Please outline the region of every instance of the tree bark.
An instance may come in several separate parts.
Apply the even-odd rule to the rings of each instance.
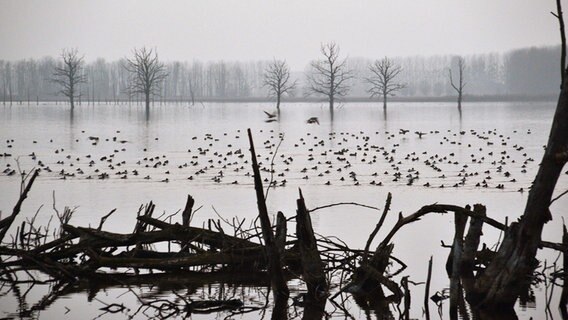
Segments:
[[[304,199],[300,189],[300,198],[297,200],[296,233],[298,240],[298,244],[300,251],[302,263],[303,277],[308,289],[308,296],[316,300],[320,300],[322,294],[327,291],[327,283],[323,269],[323,264],[317,248],[317,243],[315,238],[310,216],[305,204]]]
[[[27,185],[21,194],[18,201],[13,209],[12,214],[4,219],[0,220],[0,242],[2,241],[8,230],[18,214],[20,213],[21,207],[29,192],[36,178],[39,174],[39,169],[36,169],[32,175]]]
[[[271,281],[274,291],[275,296],[289,297],[289,290],[283,275],[280,255],[275,243],[267,210],[262,182],[260,175],[260,170],[257,161],[251,130],[247,129],[248,133],[250,148],[256,195],[260,222],[267,255],[269,262],[269,271],[271,275]]]
[[[426,320],[430,320],[429,306],[430,288],[432,272],[433,256],[431,256],[429,260],[428,267],[426,284],[425,285],[424,306],[424,312],[425,318]]]
[[[150,110],[150,92],[146,92],[145,95],[145,108],[146,114],[148,117]]]
[[[530,191],[524,213],[519,222],[511,225],[496,256],[485,272],[476,283],[475,294],[471,297],[470,302],[481,307],[495,307],[507,309],[511,309],[522,289],[530,279],[532,273],[537,266],[536,252],[541,242],[541,235],[544,224],[552,219],[549,207],[554,189],[567,159],[568,145],[568,91],[565,83],[560,94],[545,153],[541,162],[536,178]]]
[[[455,232],[453,244],[451,250],[446,267],[450,278],[450,319],[458,319],[458,304],[461,293],[461,286],[460,279],[462,259],[464,246],[463,243],[463,237],[468,217],[457,212],[454,213],[455,225]]]
[[[563,320],[568,318],[568,312],[567,308],[568,300],[568,251],[563,251],[563,283],[560,300],[559,304],[559,308],[561,312]],[[563,227],[563,245],[568,246],[568,232],[565,225]]]

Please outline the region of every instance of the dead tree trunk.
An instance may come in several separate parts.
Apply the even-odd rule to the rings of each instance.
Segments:
[[[296,230],[302,263],[303,277],[307,285],[309,298],[319,300],[327,290],[327,284],[320,255],[317,248],[317,243],[315,238],[310,216],[305,204],[304,199],[300,189],[300,196],[297,202]]]
[[[537,266],[535,256],[539,245],[544,224],[552,219],[549,207],[556,183],[568,158],[568,89],[565,83],[560,94],[546,150],[528,198],[525,211],[519,222],[513,223],[495,258],[483,275],[476,284],[476,293],[471,302],[480,306],[500,305],[508,308],[512,307],[524,284],[528,281],[533,270]]]
[[[19,199],[15,206],[11,215],[6,218],[0,220],[0,242],[2,241],[8,230],[18,214],[20,213],[22,203],[26,199],[29,192],[34,181],[39,174],[39,169],[35,170],[29,181],[27,185],[21,194]]]
[[[461,285],[460,280],[461,264],[463,253],[463,237],[468,217],[457,212],[454,214],[455,224],[455,233],[453,243],[446,267],[450,278],[450,319],[458,319],[458,300],[461,293]]]
[[[559,308],[561,312],[563,320],[568,318],[568,312],[567,308],[568,300],[568,252],[564,250],[563,255],[563,285],[559,304]],[[568,232],[565,225],[563,227],[563,240],[562,242],[565,247],[568,247]]]
[[[286,218],[280,210],[277,214],[276,232],[275,235],[275,243],[278,249],[280,254],[283,254],[285,250],[286,241],[287,229],[287,223]]]
[[[557,181],[568,158],[568,89],[565,83],[560,94],[546,150],[528,198],[524,213],[519,222],[512,223],[496,256],[485,272],[476,283],[475,293],[469,301],[479,306],[500,306],[506,308],[512,308],[521,290],[530,279],[531,273],[537,265],[535,255],[541,241],[541,235],[544,224],[552,219],[549,207]]]
[[[519,222],[513,223],[506,234],[503,243],[492,262],[476,283],[475,294],[471,296],[470,302],[481,307],[497,307],[511,310],[517,298],[530,280],[531,275],[537,265],[535,255],[541,241],[541,236],[544,224],[552,219],[549,207],[556,184],[564,166],[568,160],[568,90],[567,81],[563,81],[546,149],[537,174],[530,191],[524,213]],[[562,27],[563,23],[560,1],[557,0],[558,18]],[[566,44],[563,27],[561,30],[562,47],[566,49]],[[565,74],[564,65],[561,74]]]
[[[251,130],[247,129],[248,133],[254,178],[257,203],[263,238],[265,243],[266,251],[269,262],[269,272],[271,275],[271,281],[275,296],[285,297],[289,297],[289,291],[282,272],[282,267],[280,255],[276,246],[274,239],[274,235],[272,231],[265,200],[262,182],[260,175],[260,170],[257,162]]]
[[[464,243],[463,254],[461,262],[461,278],[462,284],[467,296],[473,289],[475,284],[475,278],[474,274],[475,260],[482,233],[483,220],[479,218],[473,217],[470,221],[468,232],[465,238]],[[483,217],[486,217],[486,207],[480,204],[475,204],[472,211]]]
[[[193,210],[192,210],[195,203],[195,202],[194,198],[190,195],[188,195],[186,205],[183,212],[182,213],[182,225],[185,227],[189,227]]]
[[[430,288],[432,272],[433,257],[431,256],[429,261],[427,274],[427,278],[425,286],[424,305],[424,312],[425,318],[426,320],[430,320],[429,306]]]

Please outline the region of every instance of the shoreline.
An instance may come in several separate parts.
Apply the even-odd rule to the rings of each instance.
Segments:
[[[552,102],[557,101],[558,95],[549,95],[464,95],[462,102],[466,103],[469,102]],[[269,97],[228,97],[224,98],[214,97],[204,97],[195,100],[194,104],[199,104],[204,102],[225,103],[272,103],[276,101]],[[457,101],[457,97],[453,96],[441,96],[437,97],[419,96],[414,97],[390,97],[387,102],[453,102]],[[281,99],[281,103],[327,103],[326,98],[312,97],[291,97]],[[368,97],[347,97],[335,100],[339,103],[373,103],[382,104],[382,99],[372,99]],[[67,100],[61,99],[47,99],[35,100],[17,100],[12,101],[11,105],[57,103],[67,103]],[[95,104],[107,104],[114,103],[118,104],[139,103],[144,103],[140,100],[113,99],[111,100],[100,100],[94,101]],[[185,98],[176,99],[172,98],[166,99],[157,99],[153,101],[154,104],[169,103],[192,103],[191,99]],[[77,104],[93,104],[92,100],[81,100]],[[10,101],[0,101],[0,105],[10,105]]]

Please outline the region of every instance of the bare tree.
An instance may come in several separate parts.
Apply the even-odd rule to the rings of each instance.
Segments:
[[[463,58],[464,57],[458,57],[457,60],[458,69],[459,75],[459,79],[457,85],[453,82],[452,74],[452,70],[450,69],[449,68],[449,73],[450,83],[451,85],[458,94],[458,108],[461,113],[461,105],[463,93],[463,90],[466,84],[464,81],[464,76],[463,74],[465,70],[465,62]]]
[[[147,49],[144,47],[140,49],[134,49],[133,53],[134,57],[126,60],[125,68],[130,74],[127,90],[131,95],[136,94],[143,94],[145,98],[146,114],[149,115],[150,97],[154,95],[160,95],[162,84],[168,75],[166,71],[163,63],[159,62],[157,52],[151,49]]]
[[[330,110],[333,113],[334,102],[336,97],[344,96],[348,93],[349,89],[348,81],[353,78],[351,71],[347,69],[346,60],[339,60],[339,47],[334,43],[333,42],[320,45],[324,59],[311,62],[311,73],[307,75],[309,86],[308,91],[311,93],[320,94],[328,97]]]
[[[74,107],[75,99],[81,97],[81,93],[78,87],[81,83],[85,83],[87,79],[83,70],[83,56],[79,56],[77,49],[65,50],[62,51],[61,57],[63,60],[62,64],[56,67],[51,80],[62,88],[59,92],[68,98],[73,111]]]
[[[394,96],[395,92],[406,87],[406,83],[396,82],[395,78],[402,72],[402,68],[386,57],[382,59],[373,61],[375,62],[368,67],[371,72],[371,77],[364,79],[372,86],[368,91],[371,95],[371,97],[382,96],[383,100],[383,107],[386,111],[387,105],[387,96]]]
[[[297,81],[290,82],[290,70],[286,62],[282,60],[275,60],[269,64],[265,70],[264,77],[264,86],[267,87],[271,96],[276,97],[277,102],[276,106],[278,111],[280,110],[280,104],[282,95],[288,93],[296,87]]]

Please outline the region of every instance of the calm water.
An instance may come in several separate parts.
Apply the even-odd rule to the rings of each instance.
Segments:
[[[267,123],[264,111],[275,112],[270,104],[155,105],[147,122],[141,106],[79,106],[71,117],[67,107],[60,105],[19,105],[0,107],[0,154],[9,153],[12,157],[1,157],[0,211],[10,213],[19,193],[19,176],[7,174],[16,167],[16,158],[22,170],[28,171],[42,164],[44,168],[23,208],[22,218],[30,217],[43,205],[37,220],[46,224],[53,211],[53,193],[57,208],[78,207],[71,224],[97,226],[101,217],[116,207],[117,211],[107,222],[104,229],[121,232],[132,231],[138,206],[153,200],[158,212],[173,213],[184,207],[186,194],[192,194],[201,208],[193,223],[198,225],[218,214],[229,218],[237,216],[251,221],[256,215],[256,203],[252,181],[246,129],[251,127],[267,186],[272,179],[274,186],[268,193],[268,206],[271,213],[282,211],[288,216],[294,215],[298,188],[302,189],[309,208],[340,202],[357,202],[382,208],[388,191],[393,193],[392,215],[377,239],[390,229],[398,212],[410,214],[424,205],[437,202],[462,205],[484,203],[490,216],[500,221],[516,219],[523,210],[529,186],[536,173],[548,134],[555,103],[466,103],[461,119],[453,103],[390,103],[387,117],[378,105],[363,103],[349,103],[337,108],[332,121],[326,104],[288,104],[283,106],[278,121]],[[454,221],[450,215],[431,215],[399,232],[395,238],[394,255],[406,262],[409,267],[402,273],[415,282],[425,281],[428,257],[434,254],[434,275],[431,292],[442,290],[450,285],[443,268],[448,251],[440,247],[440,241],[452,243]],[[322,235],[339,237],[353,247],[362,248],[378,218],[377,211],[350,206],[338,206],[313,213],[314,230]],[[87,304],[86,295],[75,294],[41,313],[42,318],[55,318],[70,308],[68,318],[80,316],[93,318],[101,314],[100,307],[117,299],[124,290],[108,290]],[[552,205],[554,220],[545,227],[544,240],[560,242],[562,217],[567,217],[568,198],[563,198]],[[544,316],[544,288],[536,288],[536,309],[518,310],[521,318]],[[421,318],[423,285],[413,288],[412,317]],[[482,241],[492,246],[500,235],[486,226]],[[0,297],[2,313],[15,312],[11,297]],[[568,175],[563,175],[556,189],[563,191],[568,185]],[[544,251],[540,254],[552,261],[556,253]],[[319,125],[305,123],[309,117],[318,117]],[[556,300],[552,299],[552,313],[558,317]],[[121,295],[121,300],[135,304],[134,298]],[[364,315],[353,306],[355,317]]]

